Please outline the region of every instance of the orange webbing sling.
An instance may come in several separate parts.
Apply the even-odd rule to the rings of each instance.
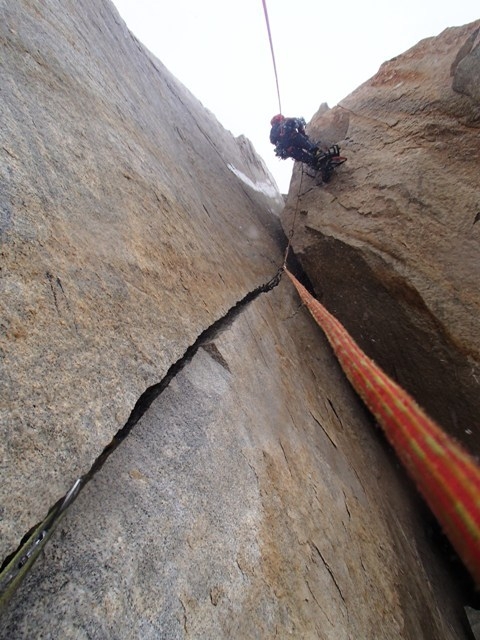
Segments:
[[[286,268],[288,275],[306,306],[327,337],[348,379],[382,427],[388,439],[462,560],[471,573],[477,585],[480,586],[480,469],[472,457],[425,414],[408,393],[387,376],[359,347],[341,324],[312,296]]]

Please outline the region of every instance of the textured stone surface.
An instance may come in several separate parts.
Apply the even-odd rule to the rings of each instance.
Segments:
[[[142,391],[157,382],[201,332],[251,289],[270,278],[280,260],[275,238],[280,225],[273,215],[283,203],[262,163],[244,138],[234,139],[174,77],[133,38],[110,3],[100,0],[28,2],[0,1],[0,122],[0,304],[1,468],[0,499],[0,558],[15,547],[22,536],[90,465],[126,419]]]
[[[71,639],[174,638],[291,638],[335,640],[459,640],[467,637],[461,618],[463,614],[440,559],[432,552],[419,515],[419,504],[342,374],[322,334],[299,303],[288,281],[256,300],[198,354],[172,382],[79,497],[0,623],[2,637],[19,639],[37,637]]]
[[[453,80],[452,88],[456,91],[468,95],[480,106],[480,27],[474,31],[460,50],[453,64],[452,70]]]
[[[480,296],[479,292],[480,272],[480,111],[474,99],[453,91],[451,70],[457,63],[457,71],[480,22],[447,30],[437,37],[424,40],[407,52],[383,64],[378,73],[330,111],[321,110],[310,124],[310,134],[316,138],[330,137],[336,132],[347,160],[328,184],[317,188],[315,180],[296,169],[282,222],[289,232],[295,219],[293,246],[323,303],[337,315],[369,355],[414,395],[428,412],[476,453],[480,452]]]
[[[0,620],[1,638],[153,638],[284,638],[450,640],[466,638],[463,603],[441,552],[427,534],[425,509],[338,368],[326,341],[285,281],[278,288],[258,298],[196,353],[82,492]],[[0,214],[1,288],[1,551],[3,556],[89,466],[125,420],[142,391],[158,381],[200,333],[239,299],[272,276],[281,260],[276,213],[283,203],[247,139],[234,139],[127,31],[110,4],[101,0],[0,2],[1,74]],[[351,184],[370,171],[360,144],[350,139],[349,160],[327,189],[311,191],[335,201],[333,186]],[[345,136],[352,118],[346,107],[333,113],[323,108],[324,139]],[[475,128],[472,97],[452,93],[449,75],[448,115],[463,104],[465,127]],[[390,232],[378,225],[378,255],[391,255]],[[378,274],[370,280],[370,299],[384,300]],[[349,263],[343,251],[328,274],[335,284],[335,272]],[[459,296],[472,296],[473,276],[466,274]],[[451,120],[432,111],[432,125],[451,127]],[[356,303],[356,289],[342,285],[345,298]],[[466,306],[459,303],[456,318],[463,321]],[[475,333],[473,323],[465,331],[467,343]],[[302,204],[297,217],[311,219]],[[309,227],[320,237],[318,218]],[[359,215],[351,210],[344,229]],[[380,140],[372,159],[382,158]],[[408,231],[412,244],[419,228]],[[312,231],[298,230],[298,241]],[[343,271],[355,284],[354,271]],[[374,208],[366,194],[365,207]]]

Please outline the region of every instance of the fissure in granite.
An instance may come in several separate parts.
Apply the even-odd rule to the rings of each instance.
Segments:
[[[79,485],[75,492],[72,503],[84,487],[102,467],[107,459],[120,444],[124,441],[155,399],[160,396],[173,380],[193,358],[200,347],[208,348],[218,333],[228,327],[242,311],[249,304],[262,294],[270,291],[278,285],[282,276],[283,268],[279,268],[276,274],[268,281],[249,292],[222,316],[200,334],[193,344],[189,346],[182,357],[172,364],[161,381],[145,390],[136,403],[126,423],[115,435],[112,440],[94,462],[89,471],[78,480]],[[27,564],[28,549],[34,548],[37,556],[39,551],[48,541],[50,535],[46,536],[42,529],[42,525],[64,500],[65,496],[49,509],[45,519],[34,526],[24,535],[17,549],[5,558],[0,568],[0,611],[8,601],[13,593],[8,579],[5,575],[8,566],[14,558],[18,569]],[[54,531],[55,523],[49,533]],[[18,587],[17,583],[14,589]]]
[[[57,468],[57,478],[91,478],[64,532],[53,539],[45,561],[31,575],[33,586],[21,594],[9,637],[55,636],[67,638],[82,631],[88,637],[283,637],[368,638],[389,638],[462,638],[455,594],[425,536],[406,484],[368,432],[369,422],[322,341],[296,309],[298,300],[279,295],[275,307],[256,288],[240,308],[236,330],[222,332],[236,313],[211,324],[215,317],[273,271],[271,226],[257,219],[272,208],[235,179],[230,160],[242,175],[256,168],[238,154],[238,145],[134,38],[103,0],[85,0],[64,10],[58,0],[43,3],[19,2],[10,5],[0,29],[7,44],[5,65],[15,82],[5,85],[5,105],[15,105],[4,129],[12,174],[10,204],[2,204],[6,239],[14,238],[11,270],[32,286],[24,302],[36,310],[44,302],[45,322],[20,354],[24,365],[32,354],[52,353],[52,359],[33,376],[28,368],[23,390],[17,378],[8,387],[14,401],[25,408],[34,379],[42,382],[41,400],[55,395],[59,414],[36,422],[36,411],[10,424],[8,434],[22,434],[8,471],[13,483],[22,471],[25,481],[7,491],[25,498],[22,511],[11,509],[19,534],[41,518],[34,501],[46,506],[65,490],[59,481],[44,498],[36,492],[57,480],[42,464]],[[358,141],[368,150],[369,167],[376,158],[357,104],[346,102],[358,133],[348,141],[348,171],[334,188],[344,193],[352,176],[357,176],[351,199],[366,182]],[[336,216],[351,230],[360,207],[330,199],[329,188],[307,190],[300,215],[310,224],[314,212],[307,202],[310,194],[328,197],[328,207],[315,209]],[[90,382],[71,404],[65,390],[75,386],[50,373],[71,367],[63,353],[85,354],[76,371]],[[54,429],[87,403],[92,417],[77,412],[69,434]],[[79,326],[57,324],[67,310],[66,292]],[[145,377],[129,376],[124,367],[139,372],[134,355],[144,352]],[[317,293],[329,270],[308,269]],[[55,350],[50,327],[56,327],[69,349]],[[107,361],[93,373],[86,367],[99,352]],[[359,290],[352,276],[338,292],[354,303],[348,284]],[[178,402],[180,416],[168,420],[168,401]],[[13,295],[3,300],[9,316],[18,303]],[[393,76],[386,105],[396,99],[397,81]],[[49,274],[43,290],[37,283],[36,270]],[[137,316],[139,290],[149,309]],[[218,415],[209,416],[221,394],[226,396]],[[70,557],[61,549],[63,537],[72,542]],[[424,106],[427,95],[422,80],[419,104]],[[380,129],[394,139],[397,125]],[[90,446],[75,437],[84,428]],[[133,401],[146,389],[127,422]],[[91,468],[91,460],[116,435]],[[428,135],[443,135],[437,122]],[[435,45],[435,61],[447,55]],[[105,438],[98,433],[106,423],[111,426]],[[132,322],[117,327],[116,315]],[[151,359],[159,366],[156,373],[147,368]],[[43,64],[31,67],[29,53]],[[188,412],[185,389],[193,393]],[[479,209],[467,207],[472,220]],[[70,46],[82,38],[85,48]],[[13,358],[9,370],[21,369]],[[58,444],[69,437],[65,452]]]

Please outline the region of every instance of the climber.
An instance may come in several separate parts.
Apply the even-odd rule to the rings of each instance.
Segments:
[[[270,142],[275,145],[275,152],[277,156],[284,159],[289,157],[315,167],[316,155],[318,148],[308,137],[305,132],[305,120],[302,118],[287,118],[280,114],[273,116],[271,121]]]

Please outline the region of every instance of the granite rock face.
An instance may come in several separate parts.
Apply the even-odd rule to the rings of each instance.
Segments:
[[[480,272],[480,106],[474,90],[478,69],[478,23],[447,30],[437,37],[424,40],[407,52],[383,64],[378,73],[331,110],[321,109],[309,126],[311,136],[339,142],[349,161],[340,167],[327,185],[317,186],[316,180],[296,169],[283,219],[284,228],[290,231],[295,217],[294,249],[322,301],[342,321],[362,347],[444,427],[459,438],[475,453],[480,452],[480,296],[479,292]]]
[[[369,418],[345,381],[328,345],[286,281],[255,301],[228,327],[204,346],[157,400],[76,501],[39,562],[17,594],[0,627],[5,638],[139,638],[146,639],[272,638],[401,640],[458,640],[466,637],[445,570],[433,554],[409,488],[385,447],[377,439]]]
[[[341,372],[325,339],[285,281],[267,293],[258,292],[282,264],[284,239],[278,216],[284,201],[247,139],[232,137],[130,34],[110,3],[103,0],[0,2],[1,74],[0,214],[1,288],[1,429],[2,465],[0,538],[2,559],[92,463],[126,420],[143,391],[160,382],[192,343],[199,347],[82,491],[0,619],[0,638],[206,638],[445,639],[466,639],[460,591],[440,550],[430,539],[424,507]],[[327,189],[313,190],[335,201],[333,186],[355,178],[357,149],[351,140],[352,154]],[[325,136],[347,136],[350,116],[346,107],[331,117]],[[452,104],[462,103],[470,129],[474,120],[472,98],[455,93]],[[313,279],[318,275],[306,252],[299,243],[298,250]],[[322,236],[320,218],[310,225],[316,239]],[[224,314],[245,295],[253,299]],[[301,205],[299,220],[312,216]],[[349,264],[342,252],[336,267]],[[311,231],[298,229],[298,242]],[[386,232],[385,253],[391,254]]]
[[[1,307],[0,350],[2,481],[0,488],[2,510],[0,557],[15,548],[22,536],[89,466],[126,420],[141,392],[159,381],[197,336],[246,293],[272,276],[280,259],[277,252],[278,213],[283,201],[262,162],[243,139],[235,140],[172,75],[133,38],[109,2],[99,0],[68,3],[51,0],[44,2],[1,2],[0,201]]]
[[[453,89],[458,92],[470,96],[476,103],[478,107],[480,103],[480,27],[478,27],[471,35],[460,50],[452,66],[451,72],[453,76]]]

